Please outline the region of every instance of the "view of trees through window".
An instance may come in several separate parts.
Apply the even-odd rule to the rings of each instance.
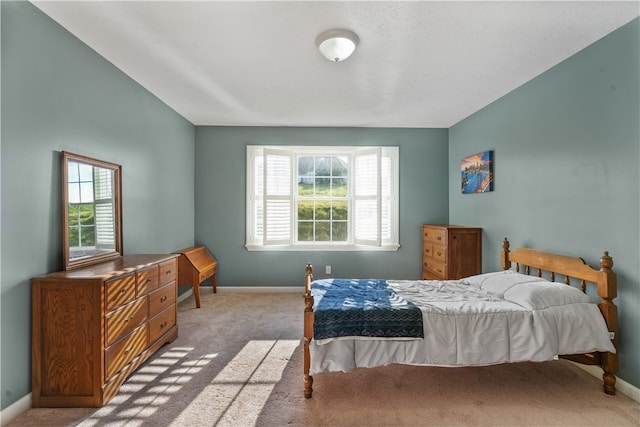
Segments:
[[[70,247],[91,247],[96,245],[96,232],[95,215],[94,192],[94,171],[92,166],[86,164],[75,162],[69,162],[68,167],[68,195],[69,199],[68,210],[68,238]]]
[[[80,247],[95,246],[96,242],[95,235],[95,219],[94,204],[79,204],[77,205],[69,205],[68,220],[68,224],[69,228],[68,232],[69,246],[74,247]]]
[[[297,222],[298,242],[346,242],[348,238],[348,221],[349,217],[348,186],[349,164],[348,156],[305,156],[297,157],[297,178],[298,184],[297,193]]]

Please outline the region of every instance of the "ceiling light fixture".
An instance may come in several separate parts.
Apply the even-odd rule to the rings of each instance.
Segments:
[[[359,37],[352,31],[341,29],[333,29],[321,33],[316,39],[316,45],[320,52],[329,60],[335,62],[339,62],[345,60],[353,53],[359,42]]]

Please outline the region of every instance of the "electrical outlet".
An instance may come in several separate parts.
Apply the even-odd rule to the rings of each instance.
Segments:
[[[325,268],[325,274],[331,274],[331,265],[326,265]]]

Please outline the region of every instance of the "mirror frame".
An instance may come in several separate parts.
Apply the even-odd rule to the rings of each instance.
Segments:
[[[121,197],[122,193],[121,184],[121,166],[117,164],[104,161],[64,151],[62,151],[62,160],[61,164],[62,168],[62,202],[63,266],[64,270],[71,270],[115,259],[122,257],[123,252],[122,241],[122,208]],[[71,259],[70,254],[68,225],[69,219],[68,166],[70,161],[111,170],[113,173],[113,188],[115,247],[113,252],[100,253],[81,257],[76,259]]]

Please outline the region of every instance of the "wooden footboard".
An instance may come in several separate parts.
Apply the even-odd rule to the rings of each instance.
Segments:
[[[304,386],[304,394],[305,398],[311,398],[313,389],[312,390],[313,378],[309,375],[310,369],[310,358],[309,345],[313,337],[314,314],[313,309],[314,299],[311,293],[311,283],[313,279],[312,269],[312,265],[308,263],[306,266],[305,283],[305,289],[304,298],[305,302],[304,319],[304,340],[303,347],[304,351],[303,368],[304,376],[303,380]]]
[[[564,276],[564,283],[570,284],[573,279],[579,283],[582,291],[586,292],[587,284],[595,284],[601,300],[598,305],[607,325],[613,345],[617,349],[618,326],[617,321],[617,308],[613,301],[617,294],[617,282],[616,274],[612,271],[613,261],[606,251],[600,259],[600,269],[597,270],[588,265],[581,258],[549,253],[527,248],[518,248],[513,251],[509,249],[509,240],[505,238],[502,245],[501,262],[503,270],[510,269],[515,262],[515,270],[527,274],[532,274],[537,271],[537,276],[542,277],[545,271],[551,281],[559,281],[555,275]],[[606,394],[616,394],[615,384],[618,367],[618,354],[609,352],[594,352],[589,354],[571,355],[560,355],[560,357],[576,362],[589,365],[599,365],[603,370],[603,387]]]

